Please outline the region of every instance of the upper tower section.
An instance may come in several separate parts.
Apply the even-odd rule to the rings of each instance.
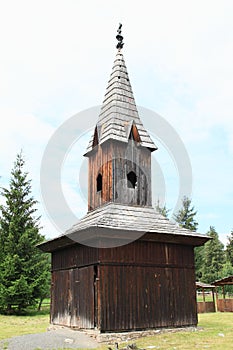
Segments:
[[[151,152],[157,149],[157,148],[140,120],[132,90],[122,50],[124,44],[120,25],[118,30],[117,39],[117,51],[112,70],[101,109],[93,135],[88,145],[85,156],[89,157],[89,182],[88,209],[92,210],[108,202],[117,202],[123,204],[142,206],[151,206]]]
[[[101,110],[93,136],[90,141],[85,155],[87,156],[90,151],[98,144],[100,145],[110,139],[128,143],[130,133],[132,129],[137,129],[138,139],[140,136],[140,145],[148,148],[152,151],[156,150],[157,148],[144,127],[139,117],[135,101],[126,66],[122,51],[123,45],[123,38],[121,34],[121,24],[118,30],[118,34],[116,37],[118,41],[117,46],[117,51],[112,70],[108,83]]]

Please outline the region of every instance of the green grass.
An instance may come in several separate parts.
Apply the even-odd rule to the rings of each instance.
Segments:
[[[199,315],[198,331],[188,331],[166,332],[150,337],[142,338],[136,341],[130,341],[129,344],[136,343],[138,347],[147,349],[150,345],[155,347],[152,349],[169,350],[195,350],[193,349],[228,350],[233,349],[233,313],[208,313]],[[98,347],[98,350],[108,350],[108,345]],[[126,343],[119,344],[119,349],[120,349],[127,345]],[[113,344],[111,348],[114,348]]]
[[[28,310],[26,315],[21,316],[11,315],[0,315],[0,340],[20,335],[38,333],[45,332],[49,325],[49,299],[43,302],[41,309],[39,312],[33,308]]]
[[[155,349],[171,350],[175,349],[178,350],[185,349],[189,350],[194,349],[228,350],[233,348],[233,313],[208,313],[204,314],[199,314],[199,325],[198,323],[199,330],[194,332],[186,331],[181,331],[174,333],[165,333],[159,334],[155,336],[140,340],[135,343],[140,347],[155,346]]]
[[[213,299],[212,295],[206,295],[205,297],[205,301],[213,301]],[[202,295],[198,295],[197,297],[197,301],[199,302],[203,302],[203,296]],[[216,301],[216,298],[215,299]]]
[[[154,336],[140,339],[136,341],[130,341],[129,344],[136,343],[139,348],[146,348],[149,346],[155,346],[154,349],[167,350],[185,350],[199,349],[222,350],[229,350],[233,348],[233,313],[218,313],[199,314],[199,322],[197,331],[188,331],[166,332],[158,334]],[[31,333],[45,332],[49,324],[49,315],[47,310],[38,314],[38,313],[25,316],[0,316],[0,339],[5,339],[17,335],[21,335]],[[108,350],[108,345],[101,345],[95,350]],[[126,343],[118,345],[120,349],[124,347]]]
[[[48,313],[44,314],[43,313],[41,314],[33,314],[25,316],[10,316],[0,315],[0,340],[8,338],[19,335],[36,333],[45,332],[47,328],[49,325],[49,317]]]

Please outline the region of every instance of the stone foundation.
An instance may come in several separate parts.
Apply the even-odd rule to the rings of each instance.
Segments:
[[[49,330],[62,328],[64,329],[66,328],[79,331],[84,333],[93,338],[98,342],[103,344],[105,343],[109,345],[114,345],[115,342],[119,343],[124,342],[131,342],[138,339],[139,338],[157,335],[158,334],[170,332],[170,333],[181,332],[179,331],[195,332],[201,329],[200,327],[193,327],[195,326],[176,328],[170,328],[154,329],[137,331],[121,332],[111,332],[101,333],[100,331],[92,329],[83,329],[71,328],[63,326],[54,325],[50,325],[48,329]]]
[[[174,328],[170,329],[170,328],[157,329],[149,330],[134,331],[124,332],[118,332],[110,333],[112,332],[106,333],[100,333],[99,331],[95,330],[81,330],[91,337],[92,337],[98,341],[96,342],[110,344],[125,342],[131,342],[138,339],[139,338],[146,337],[168,332],[173,332],[171,333],[183,331],[194,332],[200,330],[200,328],[195,327],[191,326],[193,327]]]

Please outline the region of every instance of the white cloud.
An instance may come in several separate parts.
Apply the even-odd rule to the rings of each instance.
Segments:
[[[27,151],[27,158],[28,158],[35,163],[35,162],[39,163],[38,155],[41,157],[46,142],[52,134],[54,130],[50,125],[44,122],[38,117],[34,115],[30,114],[24,114],[13,109],[9,108],[0,108],[1,127],[0,130],[0,149],[2,150],[3,154],[1,165],[5,172],[13,162],[17,153],[19,153],[22,148],[23,151]]]

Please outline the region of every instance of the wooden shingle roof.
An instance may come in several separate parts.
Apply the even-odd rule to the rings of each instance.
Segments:
[[[47,251],[55,250],[67,245],[73,244],[77,242],[84,244],[96,246],[97,240],[101,240],[105,246],[106,241],[110,241],[117,245],[126,244],[143,236],[147,240],[160,241],[174,243],[179,243],[197,246],[205,243],[210,237],[182,228],[177,224],[170,221],[159,213],[152,207],[144,207],[124,205],[115,203],[109,203],[89,212],[79,221],[69,229],[63,235],[44,243],[39,246],[42,250]]]
[[[110,139],[121,141],[127,143],[133,123],[135,125],[139,133],[141,146],[147,147],[152,151],[157,149],[157,148],[142,123],[139,116],[132,90],[123,55],[120,49],[117,52],[112,71],[100,113],[95,130],[97,131],[98,143],[101,144]],[[94,132],[86,151],[86,155],[92,150],[95,144],[94,141],[95,132]]]

